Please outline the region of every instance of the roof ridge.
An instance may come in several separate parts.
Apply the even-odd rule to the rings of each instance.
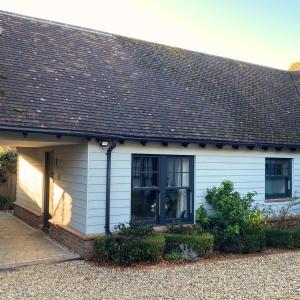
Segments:
[[[87,32],[99,34],[110,37],[114,37],[114,35],[110,33],[85,27],[74,25],[62,22],[49,20],[47,19],[39,18],[31,16],[27,16],[25,15],[12,12],[8,12],[6,11],[0,10],[0,14],[6,15],[9,16],[22,18],[26,20],[34,21],[42,23],[48,24],[65,27],[71,29],[73,29]]]
[[[255,66],[268,69],[286,73],[288,72],[288,70],[284,70],[268,66],[261,65],[237,59],[222,56],[209,53],[206,53],[199,51],[188,49],[177,46],[173,46],[157,42],[150,41],[141,39],[140,38],[130,37],[118,34],[104,32],[102,31],[65,23],[62,22],[49,20],[20,14],[17,13],[4,11],[0,10],[0,14],[16,17],[22,18],[28,20],[59,26],[82,31],[98,34],[105,36],[113,38],[119,37],[120,38],[125,38],[139,41],[151,44],[159,45],[174,48],[180,50],[187,51],[193,53],[201,54],[214,57],[220,58],[234,62],[237,62],[242,64],[246,64],[250,66]]]

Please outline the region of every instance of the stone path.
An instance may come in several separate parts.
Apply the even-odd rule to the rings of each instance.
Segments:
[[[71,253],[50,239],[46,234],[39,230],[32,228],[19,220],[7,212],[0,211],[0,270],[40,263],[64,261],[78,258],[78,256]]]

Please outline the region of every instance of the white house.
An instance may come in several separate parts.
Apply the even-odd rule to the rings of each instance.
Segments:
[[[32,225],[48,228],[50,235],[84,256],[90,256],[94,237],[112,231],[117,223],[144,222],[159,226],[176,222],[193,223],[196,209],[204,203],[207,189],[219,185],[224,179],[233,181],[237,190],[243,194],[257,191],[256,202],[261,207],[271,207],[276,212],[300,192],[300,129],[299,125],[300,105],[300,71],[289,72],[146,42],[95,31],[1,12],[0,26],[4,29],[0,40],[0,49],[3,60],[0,70],[6,78],[0,81],[6,96],[0,98],[0,145],[9,145],[18,147],[17,199],[15,205],[15,215]],[[298,214],[300,208],[295,207],[293,213]]]

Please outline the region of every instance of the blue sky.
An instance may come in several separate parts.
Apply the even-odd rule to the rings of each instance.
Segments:
[[[23,14],[77,25],[170,45],[227,57],[287,70],[292,62],[300,61],[300,0],[178,0],[87,0],[83,1],[57,0],[0,0],[0,9]]]

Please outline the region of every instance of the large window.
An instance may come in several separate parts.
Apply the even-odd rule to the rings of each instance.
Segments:
[[[193,218],[193,158],[187,156],[145,155],[133,155],[132,162],[132,193],[131,220],[135,222],[141,221],[146,222],[161,224],[171,223],[179,221],[184,222],[191,222]]]
[[[265,165],[265,173],[266,177],[265,186],[265,190],[266,198],[280,198],[291,197],[292,185],[292,180],[291,176],[292,172],[291,170],[292,168],[291,159],[273,158],[266,158]]]

